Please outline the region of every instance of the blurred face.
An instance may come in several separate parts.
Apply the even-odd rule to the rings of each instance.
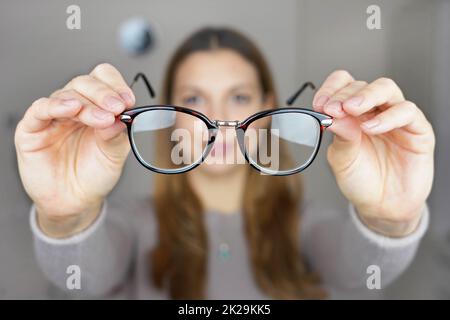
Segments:
[[[240,121],[257,112],[266,108],[271,102],[271,98],[264,99],[257,71],[255,67],[238,53],[228,49],[196,52],[187,57],[180,65],[176,71],[173,92],[173,104],[190,108],[198,111],[204,114],[212,120],[219,120]],[[238,146],[234,128],[222,127],[218,133],[214,146],[205,162],[196,169],[209,174],[227,174],[237,169],[238,158],[242,156]],[[190,122],[186,124],[182,116],[175,120],[177,128],[185,128],[195,134],[195,125]],[[228,159],[235,159],[231,163]]]

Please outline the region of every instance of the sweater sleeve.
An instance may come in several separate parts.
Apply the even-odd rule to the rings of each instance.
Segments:
[[[359,218],[353,206],[350,203],[348,212],[340,212],[336,210],[313,208],[307,205],[304,211],[304,221],[301,236],[303,249],[310,268],[318,273],[324,285],[338,289],[351,289],[366,288],[370,275],[379,272],[381,289],[385,288],[403,272],[407,269],[414,257],[421,240],[428,227],[429,221],[429,214],[428,205],[424,208],[420,223],[413,233],[401,238],[392,238],[376,233],[363,224]]]
[[[119,207],[109,207],[106,201],[102,205],[101,212],[93,224],[83,231],[68,238],[60,239],[51,238],[44,234],[38,224],[36,212],[33,204],[30,214],[30,224],[34,241],[34,250],[38,264],[45,275],[53,284],[72,296],[87,297],[99,297],[113,295],[115,291],[119,291],[130,269],[133,258],[135,243],[132,230],[132,224],[128,223]]]

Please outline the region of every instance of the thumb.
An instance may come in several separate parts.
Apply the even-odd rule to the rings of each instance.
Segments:
[[[130,150],[130,145],[128,140],[128,136],[126,130],[126,125],[120,121],[121,120],[116,119],[113,125],[103,129],[96,129],[97,143],[101,149],[110,160],[121,163],[125,161],[127,157]]]
[[[358,120],[350,116],[346,116],[339,119],[334,118],[333,124],[327,129],[334,133],[333,143],[329,147],[327,153],[327,158],[330,165],[335,172],[341,171],[347,168],[354,160],[357,156],[360,149],[362,134]]]

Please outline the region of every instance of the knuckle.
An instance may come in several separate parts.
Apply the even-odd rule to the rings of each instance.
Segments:
[[[91,80],[91,77],[88,75],[79,75],[72,79],[71,82],[74,87],[78,87],[79,86],[83,83]]]
[[[427,141],[433,148],[436,144],[436,140],[433,127],[432,128],[431,122],[430,124],[427,120],[427,125],[430,131],[430,133],[431,134],[427,135],[428,140]]]
[[[50,95],[51,98],[55,97],[59,97],[60,95],[66,91],[67,90],[61,89],[59,89],[55,91]]]
[[[330,97],[330,102],[337,101],[342,102],[347,99],[350,95],[349,93],[343,92],[339,92]]]
[[[20,145],[20,132],[22,131],[23,125],[23,117],[17,124],[14,135],[14,142],[16,147]]]
[[[334,71],[333,71],[330,76],[334,78],[352,78],[351,74],[346,70],[342,69],[338,69]]]
[[[431,147],[433,150],[436,145],[436,139],[433,127],[430,122],[426,121],[427,125],[429,129],[430,133],[428,136],[428,141],[431,146]]]
[[[380,90],[380,86],[377,84],[372,84],[363,89],[363,95],[368,96],[376,95],[379,90]]]
[[[316,93],[315,97],[319,97],[323,95],[331,95],[333,94],[335,90],[332,87],[325,85]]]
[[[365,81],[361,80],[357,80],[353,82],[352,85],[354,87],[364,87],[368,85],[369,84]]]
[[[408,100],[404,101],[404,106],[407,111],[411,113],[418,113],[420,110],[415,103],[412,102]]]
[[[117,70],[111,64],[107,63],[100,63],[93,69],[93,73],[96,74],[101,74],[107,72]]]
[[[68,89],[64,90],[59,90],[52,94],[52,97],[56,98],[65,99],[71,98],[74,97],[74,98],[79,96],[78,95],[75,90],[71,89]]]
[[[375,82],[383,86],[396,86],[396,83],[391,78],[383,77],[379,77]]]
[[[35,108],[49,103],[50,99],[46,97],[42,97],[38,99],[33,102],[31,106]]]
[[[429,150],[433,150],[436,144],[436,140],[433,128],[431,124],[427,121],[424,125],[428,128],[426,128],[428,132],[429,133],[425,134],[419,135],[416,137],[415,138],[420,145],[425,146],[427,146],[431,149]]]
[[[95,95],[99,98],[97,99],[102,99],[106,97],[107,96],[112,96],[117,97],[117,95],[113,90],[106,88],[98,88],[100,89],[96,90]]]

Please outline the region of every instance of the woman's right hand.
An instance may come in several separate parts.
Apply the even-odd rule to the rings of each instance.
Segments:
[[[49,236],[61,238],[70,236],[87,228],[99,214],[103,201],[118,181],[130,148],[125,130],[125,125],[115,117],[135,104],[134,94],[118,71],[110,64],[100,64],[88,75],[79,76],[73,79],[63,88],[53,93],[50,97],[38,99],[28,109],[16,128],[15,139],[19,171],[25,190],[34,202],[37,211],[39,226]]]

